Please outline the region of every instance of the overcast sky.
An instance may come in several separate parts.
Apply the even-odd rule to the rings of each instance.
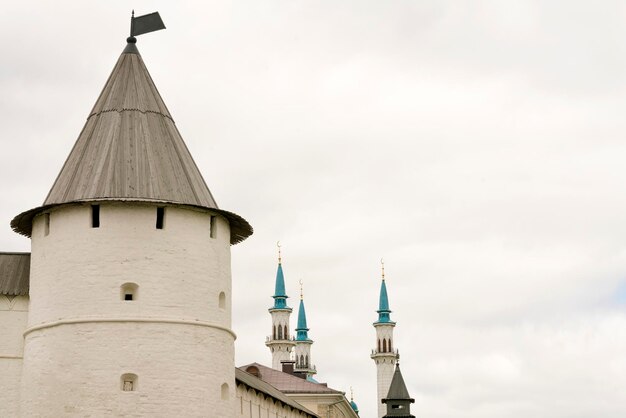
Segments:
[[[30,251],[30,242],[8,228],[13,215],[42,204],[126,41],[131,6],[139,15],[159,10],[168,29],[139,37],[138,47],[156,84],[220,207],[240,214],[253,224],[255,235],[232,249],[234,323],[237,365],[255,361],[272,365],[264,340],[270,332],[270,307],[276,270],[276,241],[281,240],[289,303],[297,309],[299,279],[303,281],[317,379],[339,390],[353,389],[364,418],[375,418],[375,365],[369,357],[374,341],[381,256],[385,259],[396,344],[416,416],[432,418],[623,418],[626,414],[626,117],[626,3],[617,1],[283,1],[193,2],[124,1],[86,2],[3,1],[0,17],[0,251]]]

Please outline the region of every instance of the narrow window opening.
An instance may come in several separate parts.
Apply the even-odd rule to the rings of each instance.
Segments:
[[[138,289],[138,285],[134,283],[126,283],[121,286],[121,299],[124,301],[132,301],[137,299]]]
[[[225,309],[226,301],[226,297],[224,292],[222,292],[219,294],[218,303],[218,307],[221,309]]]
[[[45,213],[44,216],[44,235],[47,236],[49,235],[50,229],[50,213]]]
[[[223,383],[221,386],[221,396],[222,400],[228,400],[229,398],[229,388],[227,383]]]
[[[216,236],[216,216],[211,215],[210,218],[210,238],[215,238]]]
[[[165,208],[163,207],[157,207],[156,230],[157,229],[163,229],[164,227],[164,222]]]
[[[383,350],[381,351],[386,352],[387,352],[387,344],[386,339],[383,339],[383,347],[382,345]]]
[[[137,391],[137,381],[138,379],[136,374],[128,373],[127,374],[123,374],[121,377],[121,390],[127,392]]]
[[[100,205],[93,205],[91,206],[92,212],[92,228],[99,228],[100,226]]]
[[[381,342],[379,338],[378,343],[378,352],[381,352]]]
[[[278,329],[278,339],[280,340],[284,339],[282,337],[282,328],[279,324]]]
[[[285,324],[284,329],[284,335],[285,339],[289,339],[288,334],[287,326]]]
[[[276,340],[276,334],[277,336],[276,331],[276,326],[273,326],[273,339]]]

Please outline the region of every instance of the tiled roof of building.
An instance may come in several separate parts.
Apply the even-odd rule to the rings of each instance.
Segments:
[[[246,220],[231,212],[220,210],[183,140],[146,67],[134,44],[129,44],[120,57],[87,119],[86,123],[47,197],[43,206],[20,214],[10,223],[16,232],[30,237],[33,217],[52,206],[77,202],[114,200],[151,202],[167,204],[188,205],[212,210],[221,214],[229,220],[231,231],[231,243],[238,243],[252,234],[252,229]]]
[[[257,363],[252,363],[239,368],[244,371],[253,366],[257,368],[259,373],[259,378],[273,386],[280,391],[284,393],[292,393],[343,394],[343,392],[330,388],[325,383],[315,383],[302,378],[267,367]]]
[[[311,417],[319,418],[319,416],[293,400],[288,397],[275,387],[263,380],[254,376],[239,368],[235,368],[235,375],[236,381],[240,382],[275,399],[297,410],[299,410],[307,414]]]
[[[30,253],[0,253],[0,294],[11,296],[28,295],[29,291],[30,259]]]

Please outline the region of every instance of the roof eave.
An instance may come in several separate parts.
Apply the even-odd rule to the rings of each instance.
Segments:
[[[30,238],[32,234],[32,222],[36,216],[54,207],[58,207],[76,205],[80,205],[85,203],[104,202],[124,202],[174,206],[191,208],[214,212],[223,216],[229,221],[231,238],[230,242],[232,246],[243,241],[253,233],[253,228],[244,218],[232,212],[220,209],[165,200],[130,198],[92,198],[63,203],[57,203],[40,206],[21,213],[14,217],[10,224],[12,229],[17,233]]]

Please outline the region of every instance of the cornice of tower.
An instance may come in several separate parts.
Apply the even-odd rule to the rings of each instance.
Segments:
[[[268,312],[272,313],[275,312],[285,312],[290,313],[292,312],[292,308],[289,307],[285,308],[278,308],[272,307],[268,309]]]

